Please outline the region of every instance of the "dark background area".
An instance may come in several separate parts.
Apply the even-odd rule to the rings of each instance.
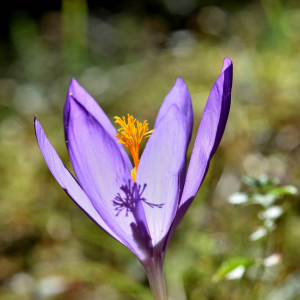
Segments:
[[[190,7],[187,11],[183,10],[180,14],[180,8],[177,9],[177,14],[167,9],[163,1],[157,0],[150,1],[140,0],[118,0],[102,1],[87,1],[89,13],[102,17],[123,12],[134,13],[141,16],[146,16],[159,15],[164,18],[172,30],[181,29],[187,26],[187,21],[191,15],[202,7],[215,5],[227,9],[233,8],[238,9],[243,6],[254,1],[249,0],[237,1],[212,1],[208,0],[202,1],[186,1],[191,3]],[[0,13],[0,24],[1,28],[0,35],[0,39],[9,40],[9,29],[14,16],[20,12],[25,13],[37,21],[42,17],[44,13],[51,11],[60,11],[62,5],[62,1],[52,0],[54,1],[44,1],[37,5],[35,1],[7,1],[5,4],[5,9],[2,9]],[[182,5],[185,1],[172,1],[176,4],[177,2]]]

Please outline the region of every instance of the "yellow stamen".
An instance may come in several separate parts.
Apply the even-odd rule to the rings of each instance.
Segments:
[[[141,123],[132,116],[128,114],[128,122],[126,123],[125,117],[119,118],[121,117],[113,117],[117,120],[114,122],[121,126],[118,130],[116,137],[120,140],[117,142],[124,144],[129,150],[133,158],[135,168],[131,171],[131,175],[134,181],[136,180],[136,175],[139,162],[139,147],[142,140],[149,138],[154,130],[149,130],[147,120]]]

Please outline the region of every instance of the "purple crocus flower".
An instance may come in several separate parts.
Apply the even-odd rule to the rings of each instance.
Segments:
[[[196,137],[187,173],[186,153],[191,137],[193,125],[193,114],[190,94],[183,80],[179,77],[174,86],[165,98],[157,116],[153,132],[148,130],[148,123],[136,123],[130,115],[127,124],[125,119],[116,118],[121,128],[118,133],[106,115],[92,97],[73,79],[70,84],[69,90],[64,110],[64,123],[66,142],[71,162],[77,178],[76,180],[64,165],[46,136],[39,122],[35,119],[35,130],[38,143],[45,160],[51,172],[60,185],[77,205],[97,224],[109,234],[132,251],[144,266],[149,280],[154,299],[167,299],[163,274],[163,263],[167,246],[173,233],[193,200],[206,175],[211,160],[222,138],[230,109],[232,78],[232,64],[231,59],[225,58],[221,73],[211,90]],[[139,160],[138,147],[141,140],[149,136],[151,135]],[[134,157],[134,168],[122,144],[126,145]]]

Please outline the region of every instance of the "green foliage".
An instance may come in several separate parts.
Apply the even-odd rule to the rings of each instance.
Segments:
[[[244,257],[236,257],[229,259],[221,264],[221,265],[215,274],[213,278],[216,281],[227,278],[228,279],[240,279],[244,274],[244,273],[247,269],[249,267],[255,264],[255,260],[250,258]]]
[[[254,242],[263,239],[264,241],[261,245],[260,257],[232,257],[224,261],[217,270],[213,277],[213,281],[219,281],[223,279],[232,280],[238,280],[245,276],[251,277],[251,270],[247,271],[250,267],[254,267],[258,270],[252,279],[257,280],[256,287],[251,297],[255,298],[258,294],[259,289],[262,285],[261,281],[268,268],[280,264],[282,259],[281,254],[275,253],[269,256],[269,242],[273,234],[273,231],[278,227],[276,223],[284,212],[284,208],[285,202],[282,201],[284,196],[296,195],[298,192],[297,188],[291,185],[285,186],[279,186],[279,178],[271,178],[264,174],[257,177],[246,177],[242,180],[247,188],[245,192],[237,192],[232,195],[228,199],[231,204],[238,205],[257,205],[261,206],[257,216],[262,223],[249,237],[249,241]],[[282,289],[278,292],[273,292],[274,296],[270,296],[272,299],[282,293]],[[282,205],[275,205],[273,204],[280,199]],[[281,299],[295,299],[286,295]]]

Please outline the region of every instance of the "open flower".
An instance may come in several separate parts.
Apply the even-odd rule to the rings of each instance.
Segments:
[[[172,235],[194,198],[207,172],[210,161],[216,150],[223,135],[229,112],[231,97],[232,73],[232,62],[226,58],[220,75],[211,90],[202,118],[193,149],[187,173],[186,172],[186,153],[191,137],[193,125],[193,115],[191,98],[186,85],[180,77],[165,98],[157,116],[153,132],[148,130],[147,122],[139,123],[129,115],[127,120],[116,117],[116,121],[121,127],[118,134],[110,121],[97,103],[74,79],[71,81],[64,110],[64,123],[66,142],[70,158],[77,180],[71,174],[64,165],[46,136],[39,122],[35,118],[35,130],[39,146],[46,162],[55,179],[78,206],[100,227],[132,251],[145,267],[155,299],[166,299],[162,267],[166,249]],[[140,158],[138,148],[142,138],[150,137]],[[134,168],[129,157],[124,149],[123,144],[129,149],[133,156]]]

